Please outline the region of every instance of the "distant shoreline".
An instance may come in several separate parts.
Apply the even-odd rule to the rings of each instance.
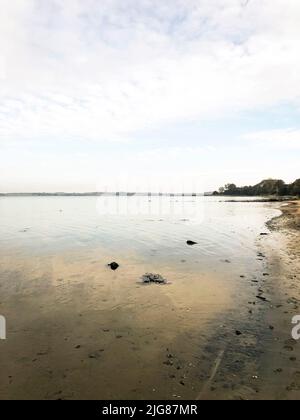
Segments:
[[[249,199],[245,200],[239,200],[237,199],[225,200],[219,202],[234,203],[259,203],[278,202],[290,202],[291,200],[295,200],[296,202],[297,198],[295,197],[269,197],[271,198],[252,199],[254,200]],[[249,198],[249,196],[241,196],[239,197]]]
[[[263,198],[254,198],[252,199],[247,196],[232,196],[230,199],[230,196],[220,194],[216,196],[210,194],[200,193],[191,193],[187,194],[183,193],[142,193],[120,192],[99,192],[77,193],[69,193],[59,192],[57,193],[0,193],[0,198],[27,197],[31,197],[35,198],[42,197],[46,198],[47,197],[149,197],[147,198],[156,197],[167,197],[174,198],[185,197],[189,198],[194,197],[204,197],[221,198],[219,197],[227,198],[227,200],[219,200],[219,202],[230,203],[269,203],[284,202],[293,200],[297,200],[297,198],[288,196],[284,197],[278,197],[272,196]]]
[[[205,196],[205,193],[157,193],[147,192],[149,193],[144,192],[140,193],[136,192],[98,192],[76,193],[75,192],[71,193],[60,192],[54,193],[42,193],[36,192],[38,193],[0,193],[0,197],[97,197],[104,196],[111,197],[109,196],[124,197],[142,196],[151,197],[190,197]]]
[[[272,196],[259,198],[255,198],[251,199],[248,195],[232,196],[230,199],[230,196],[220,194],[216,195],[204,193],[153,193],[117,192],[98,192],[76,193],[72,193],[59,192],[55,193],[0,193],[0,197],[61,197],[150,197],[169,197],[173,198],[186,197],[190,198],[193,197],[210,197],[217,198],[222,197],[228,199],[219,202],[234,203],[255,203],[280,202],[284,202],[293,200],[297,200],[297,197],[285,196]],[[243,200],[239,200],[239,198],[246,198]]]

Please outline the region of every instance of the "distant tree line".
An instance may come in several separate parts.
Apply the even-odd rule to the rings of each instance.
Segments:
[[[300,179],[298,179],[293,183],[287,184],[282,180],[267,179],[254,186],[248,186],[238,187],[234,184],[227,184],[219,189],[219,191],[215,191],[213,195],[238,196],[296,196],[300,197]]]

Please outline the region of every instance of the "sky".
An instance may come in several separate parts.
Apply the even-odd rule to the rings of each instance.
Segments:
[[[131,191],[198,192],[215,190],[229,181],[241,185],[249,185],[271,177],[291,182],[300,177],[299,165],[300,147],[300,0],[23,0],[0,0],[0,192],[110,191],[123,190]]]

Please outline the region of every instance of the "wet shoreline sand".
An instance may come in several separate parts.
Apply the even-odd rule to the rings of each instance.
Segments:
[[[0,375],[0,399],[8,399],[257,399],[300,399],[300,365],[299,344],[291,339],[291,318],[300,312],[299,263],[299,202],[280,207],[284,214],[268,223],[269,235],[260,235],[256,241],[252,269],[245,269],[225,261],[219,262],[220,268],[207,272],[195,271],[183,262],[181,270],[156,265],[157,272],[167,272],[172,281],[168,286],[143,286],[137,281],[142,273],[149,271],[150,266],[139,266],[135,254],[120,259],[122,269],[112,274],[99,260],[99,255],[108,262],[110,256],[98,249],[85,255],[70,254],[48,258],[40,256],[32,260],[16,256],[13,260],[6,256],[1,256],[1,311],[10,321],[9,340],[1,343]],[[190,284],[186,288],[186,276]]]
[[[300,270],[300,253],[299,218],[300,205],[299,201],[290,203],[281,207],[282,215],[271,220],[267,225],[270,230],[270,234],[259,237],[257,242],[260,249],[259,256],[262,263],[262,270],[259,277],[253,280],[253,300],[248,301],[248,318],[243,320],[241,327],[241,335],[224,349],[220,350],[221,362],[216,359],[218,370],[202,398],[211,399],[242,399],[269,400],[300,399],[300,361],[299,342],[292,339],[292,318],[300,313],[300,288],[299,284]],[[221,387],[225,377],[227,383]],[[217,336],[215,342],[221,341]],[[244,306],[240,311],[245,312]]]
[[[1,301],[1,309],[16,329],[9,332],[9,339],[5,344],[7,349],[1,358],[0,398],[41,399],[141,399],[193,398],[197,393],[202,373],[195,368],[202,356],[202,349],[209,335],[210,325],[214,325],[216,313],[222,313],[229,306],[230,294],[225,283],[219,291],[212,276],[203,273],[200,284],[198,278],[189,272],[189,288],[185,288],[184,279],[178,272],[167,271],[172,281],[169,285],[143,285],[138,281],[140,272],[146,272],[148,267],[135,267],[134,255],[129,259],[133,262],[127,268],[121,259],[121,269],[114,272],[103,266],[96,258],[100,253],[96,250],[94,255],[76,261],[76,254],[51,259],[51,263],[42,257],[32,265],[25,260],[15,260],[15,272],[9,271],[9,260],[6,273],[7,280],[2,287],[3,294],[9,297]],[[199,308],[199,294],[202,302]],[[22,269],[22,279],[18,278]]]
[[[267,318],[274,327],[274,340],[272,344],[272,350],[268,352],[263,360],[268,368],[262,371],[268,376],[268,372],[274,371],[275,376],[266,382],[266,398],[273,399],[279,399],[300,400],[300,342],[293,339],[291,335],[293,317],[300,314],[300,286],[299,282],[300,276],[300,201],[298,200],[281,206],[282,216],[271,220],[268,225],[272,233],[268,246],[272,251],[275,242],[280,240],[282,245],[279,251],[274,255],[270,262],[270,270],[275,282],[271,283],[272,278],[268,279],[267,283],[274,298],[271,309]]]

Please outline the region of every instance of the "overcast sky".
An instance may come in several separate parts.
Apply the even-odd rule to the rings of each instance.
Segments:
[[[300,135],[300,0],[0,0],[0,191],[85,191],[125,189],[132,190],[214,190],[225,183],[250,184],[269,177],[278,177],[290,182],[299,177]]]

